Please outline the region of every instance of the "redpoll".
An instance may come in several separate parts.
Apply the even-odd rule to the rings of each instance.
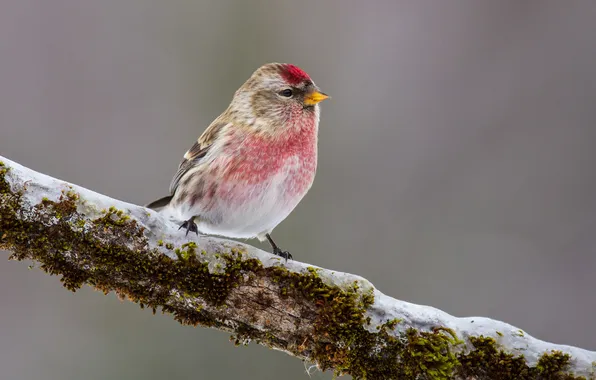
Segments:
[[[270,63],[261,67],[236,91],[229,107],[217,117],[185,154],[170,185],[170,195],[151,203],[147,207],[161,210],[177,220],[185,221],[179,227],[193,232],[237,238],[257,238],[261,241],[268,240],[274,253],[287,259],[292,257],[289,252],[281,250],[269,235],[275,227],[286,218],[308,192],[314,180],[317,164],[317,139],[320,111],[318,103],[327,98],[304,71],[291,64]]]

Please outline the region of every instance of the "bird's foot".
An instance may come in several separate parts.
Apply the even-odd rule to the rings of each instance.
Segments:
[[[267,234],[265,234],[266,239],[268,240],[272,248],[273,254],[279,256],[283,258],[287,261],[289,259],[293,259],[292,255],[287,251],[285,251],[281,250],[273,240],[268,232]]]
[[[282,251],[279,247],[275,247],[273,250],[273,254],[279,256],[283,258],[287,261],[288,259],[292,260],[293,258],[293,257],[289,251]]]
[[[197,225],[194,221],[194,217],[188,220],[183,222],[180,226],[179,229],[185,228],[186,230],[186,237],[190,231],[195,232],[197,235],[198,237],[198,229]]]

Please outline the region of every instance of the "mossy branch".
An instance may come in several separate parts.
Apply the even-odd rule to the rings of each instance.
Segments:
[[[293,261],[288,262],[250,246],[231,241],[204,236],[187,239],[177,226],[155,212],[136,205],[128,204],[33,171],[0,156],[0,248],[12,251],[11,259],[35,261],[47,273],[59,275],[64,286],[73,291],[87,284],[108,293],[112,291],[144,307],[170,314],[181,323],[215,328],[232,333],[235,344],[247,344],[252,341],[314,363],[321,369],[364,379],[595,379],[596,352],[543,342],[508,324],[485,318],[456,318],[432,307],[410,304],[384,295],[365,279],[354,275],[332,271]]]

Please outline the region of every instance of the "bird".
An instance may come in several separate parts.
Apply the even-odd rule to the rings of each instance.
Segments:
[[[169,195],[150,203],[146,207],[168,215],[181,222],[179,228],[191,232],[233,238],[267,240],[272,248],[272,253],[287,260],[293,258],[289,251],[282,250],[271,237],[272,230],[287,218],[312,187],[317,168],[318,133],[320,117],[320,102],[328,98],[305,71],[291,63],[267,63],[258,68],[234,94],[229,105],[204,131],[185,154],[170,184]]]

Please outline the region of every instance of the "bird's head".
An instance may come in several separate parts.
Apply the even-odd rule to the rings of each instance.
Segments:
[[[317,126],[319,118],[319,103],[329,97],[320,91],[308,74],[295,65],[283,63],[269,63],[258,68],[244,84],[236,91],[229,110],[235,118],[264,132],[276,135],[282,134],[289,129],[312,125]]]

